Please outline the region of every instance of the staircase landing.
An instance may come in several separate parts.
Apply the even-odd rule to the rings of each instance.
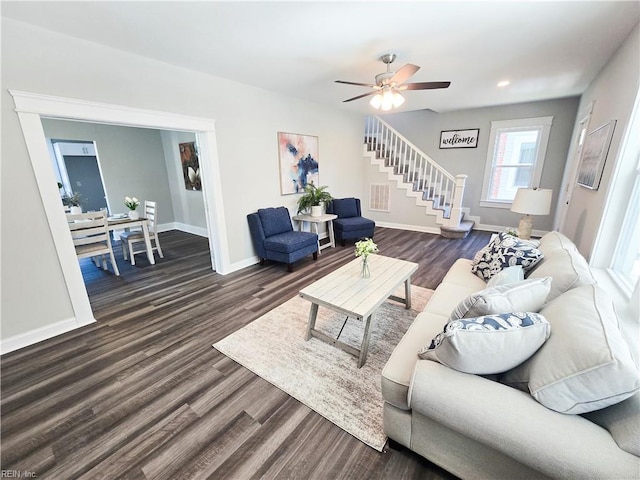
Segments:
[[[440,235],[446,238],[456,239],[465,238],[473,228],[475,222],[471,220],[461,220],[459,227],[455,227],[440,225]]]

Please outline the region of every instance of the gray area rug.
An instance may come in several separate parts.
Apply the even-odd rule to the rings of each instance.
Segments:
[[[412,309],[406,310],[402,304],[389,300],[380,307],[374,316],[369,351],[366,363],[361,369],[356,368],[357,358],[315,338],[304,340],[311,302],[296,296],[212,346],[218,350],[295,398],[374,449],[382,451],[386,441],[382,424],[381,371],[393,350],[418,313],[424,308],[433,291],[412,285]],[[320,306],[316,328],[336,339],[346,317]],[[359,348],[363,334],[363,323],[349,318],[340,336],[339,340]],[[402,298],[405,292],[401,288],[396,294]]]

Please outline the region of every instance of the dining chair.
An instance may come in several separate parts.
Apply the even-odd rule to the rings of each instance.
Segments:
[[[103,269],[107,271],[107,263],[104,255],[109,254],[110,259],[115,275],[119,276],[119,272],[112,248],[111,239],[108,228],[107,215],[106,209],[101,211],[66,215],[69,228],[73,241],[77,258],[100,257]]]
[[[146,253],[146,248],[144,236],[142,230],[133,230],[131,231],[126,231],[120,234],[120,238],[123,252],[123,256],[125,260],[130,256],[132,265],[135,265],[135,253]],[[149,235],[152,247],[152,251],[156,249],[161,259],[164,258],[162,250],[159,241],[157,230],[157,205],[155,201],[146,201],[144,203],[144,216],[147,220]],[[143,245],[138,249],[134,248],[137,243]]]

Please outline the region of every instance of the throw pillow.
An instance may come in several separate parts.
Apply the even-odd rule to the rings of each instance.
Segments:
[[[550,277],[526,280],[520,282],[488,288],[475,293],[464,299],[455,307],[450,316],[450,320],[493,314],[509,313],[515,311],[527,311],[536,312],[543,306],[550,291],[552,281]]]
[[[526,272],[535,266],[543,257],[542,251],[537,248],[534,243],[526,241],[505,233],[499,233],[490,244],[488,249],[474,258],[471,271],[486,281],[505,268],[510,266],[521,265]]]
[[[507,285],[512,283],[516,283],[524,280],[524,271],[521,265],[514,265],[516,266],[507,267],[497,274],[491,277],[491,278],[487,283],[487,287],[491,287],[503,285]]]
[[[504,372],[522,363],[538,350],[550,335],[550,325],[541,314],[526,312],[528,313],[510,313],[451,321],[445,325],[444,331],[436,336],[429,345],[420,350],[418,354],[420,358],[436,361],[461,372],[484,375]]]
[[[571,289],[546,305],[540,312],[550,323],[553,334],[538,352],[526,362],[501,376],[500,382],[517,387],[525,385],[536,400],[548,408],[562,413],[577,414],[601,409],[619,402],[631,396],[640,389],[640,374],[634,362],[628,345],[622,336],[612,301],[599,285],[586,285]]]

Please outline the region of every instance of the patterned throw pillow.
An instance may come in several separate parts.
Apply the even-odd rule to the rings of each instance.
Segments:
[[[442,333],[436,335],[430,343],[418,352],[418,356],[423,359],[436,361],[461,372],[484,375],[504,372],[511,369],[525,361],[537,351],[550,336],[550,325],[541,314],[529,312],[524,313],[520,312],[485,316],[451,321],[446,324]]]
[[[489,245],[476,254],[473,261],[471,271],[484,280],[487,281],[503,269],[510,266],[521,265],[526,272],[534,267],[543,257],[543,252],[537,248],[534,243],[526,241],[505,233],[499,233]]]

